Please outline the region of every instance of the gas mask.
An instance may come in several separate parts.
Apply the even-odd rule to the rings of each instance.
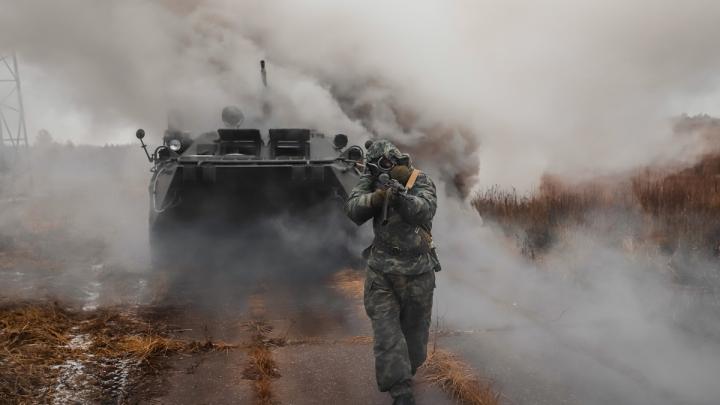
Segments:
[[[384,173],[388,173],[398,164],[394,159],[382,156],[373,162],[366,162],[366,167],[370,174],[376,177]]]

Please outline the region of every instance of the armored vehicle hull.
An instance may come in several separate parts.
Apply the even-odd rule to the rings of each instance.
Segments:
[[[337,252],[347,245],[345,238],[353,228],[340,212],[343,203],[360,177],[364,151],[355,145],[346,149],[347,137],[338,135],[331,141],[322,134],[306,129],[270,129],[266,137],[257,129],[234,129],[230,128],[205,133],[193,138],[183,132],[167,131],[162,144],[149,158],[154,162],[153,173],[149,187],[149,222],[151,245],[155,259],[184,256],[198,257],[197,253],[243,232],[270,218],[295,218],[306,226],[335,227],[338,236],[332,239],[338,246],[322,246]],[[204,242],[199,242],[198,235],[202,235]],[[207,238],[216,239],[208,245]]]

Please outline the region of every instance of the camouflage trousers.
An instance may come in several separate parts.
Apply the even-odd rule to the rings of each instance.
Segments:
[[[374,335],[374,350],[376,377],[379,390],[383,392],[389,391],[393,397],[410,392],[410,382],[418,367],[422,365],[426,358],[435,282],[435,276],[433,271],[411,276],[388,274],[368,268],[364,289],[364,304],[366,312],[371,321]]]

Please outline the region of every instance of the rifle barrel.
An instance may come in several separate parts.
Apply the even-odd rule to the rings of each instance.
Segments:
[[[390,183],[390,177],[387,173],[383,173],[379,175],[378,180],[380,184],[386,191],[385,198],[383,202],[381,222],[382,225],[386,225],[388,221],[388,209],[392,191],[389,187]]]
[[[385,198],[383,204],[382,213],[381,224],[385,226],[388,222],[388,211],[391,194],[391,190],[387,189],[389,190],[386,190]]]

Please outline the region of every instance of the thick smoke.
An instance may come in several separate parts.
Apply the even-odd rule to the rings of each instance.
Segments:
[[[63,2],[5,1],[0,19],[0,46],[17,49],[28,71],[27,86],[31,129],[50,128],[62,139],[98,143],[127,141],[129,128],[143,125],[159,133],[169,108],[181,108],[195,127],[206,129],[217,125],[217,112],[224,104],[239,103],[251,116],[259,114],[261,87],[256,61],[265,57],[271,64],[270,82],[278,121],[288,125],[310,125],[327,131],[345,131],[360,139],[373,133],[413,144],[432,136],[434,127],[449,128],[459,136],[436,167],[457,165],[457,172],[467,171],[466,159],[481,159],[480,181],[527,186],[548,170],[586,174],[627,168],[680,151],[680,142],[671,136],[667,119],[680,112],[707,109],[717,97],[717,74],[720,58],[714,50],[720,4],[710,1],[614,1],[591,4],[557,0],[542,3],[517,1],[443,2],[304,2],[208,1],[154,2],[137,0],[115,3],[74,0]],[[460,134],[472,134],[473,142],[462,141]]]
[[[589,222],[611,215],[622,225],[609,230],[601,225],[578,229],[567,229],[556,246],[537,262],[524,258],[515,243],[496,237],[499,233],[452,199],[444,199],[444,208],[436,219],[436,232],[443,241],[440,250],[445,270],[439,274],[436,307],[440,325],[459,332],[461,336],[444,341],[501,382],[501,387],[514,403],[613,403],[636,404],[657,403],[712,404],[720,396],[715,377],[720,370],[717,361],[720,355],[717,292],[719,285],[715,263],[703,257],[660,253],[656,246],[636,244],[630,236],[638,219],[628,213],[594,213],[588,216]],[[693,273],[715,274],[696,287],[674,284],[675,270],[691,265]]]
[[[275,126],[311,126],[327,132],[347,132],[358,143],[372,136],[389,136],[412,152],[419,166],[433,175],[448,193],[466,194],[472,186],[498,183],[526,189],[548,171],[574,177],[612,173],[664,159],[692,159],[698,152],[691,139],[672,136],[670,117],[683,112],[717,112],[720,54],[714,51],[720,34],[720,3],[713,1],[607,1],[601,2],[545,1],[306,2],[205,0],[176,2],[67,0],[62,2],[2,1],[0,47],[17,49],[23,66],[30,133],[46,127],[57,139],[84,143],[131,142],[134,127],[144,126],[157,140],[169,110],[180,110],[192,131],[216,128],[222,106],[238,103],[249,117],[261,117],[263,101],[272,101]],[[493,364],[493,352],[504,363],[518,356],[533,378],[575,389],[583,403],[711,403],[720,395],[712,378],[718,375],[717,321],[699,304],[697,312],[676,312],[688,296],[668,285],[663,270],[670,258],[654,251],[639,260],[608,241],[624,237],[621,233],[590,235],[581,231],[564,236],[567,242],[549,253],[543,265],[530,263],[455,198],[442,195],[435,231],[445,269],[438,279],[440,313],[449,326],[507,330],[506,334],[469,348],[466,354],[479,356],[478,364]],[[116,200],[104,196],[89,209],[95,225],[107,206],[116,210],[104,221],[139,218]],[[268,59],[270,88],[262,89],[257,61]],[[524,379],[514,375],[516,383],[508,392],[522,392]],[[118,243],[116,252],[133,252],[133,246]],[[136,228],[127,226],[118,232],[129,234]]]

